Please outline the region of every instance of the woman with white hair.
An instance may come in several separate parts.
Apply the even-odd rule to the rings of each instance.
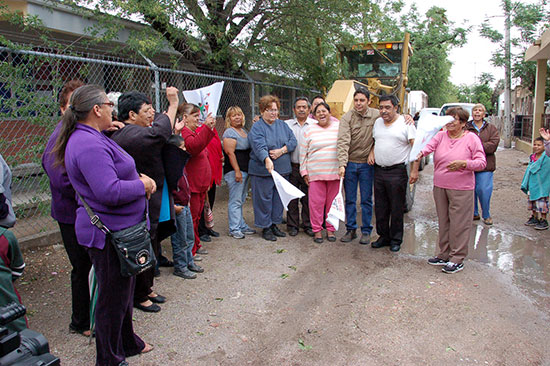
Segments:
[[[477,134],[481,140],[486,158],[487,164],[484,170],[475,172],[474,210],[473,220],[478,220],[481,218],[479,214],[478,201],[480,202],[483,222],[487,225],[493,225],[493,220],[490,213],[490,204],[493,188],[493,173],[496,168],[496,160],[495,153],[499,144],[500,140],[499,132],[495,125],[491,124],[485,119],[486,109],[483,104],[477,103],[472,110],[472,116],[473,120],[469,121],[466,126],[466,130]]]

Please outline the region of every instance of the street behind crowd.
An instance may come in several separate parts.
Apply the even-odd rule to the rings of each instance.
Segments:
[[[127,359],[131,366],[167,365],[394,365],[550,365],[550,342],[548,329],[550,310],[550,244],[548,231],[538,232],[522,224],[529,218],[525,196],[519,188],[529,155],[515,150],[498,150],[491,212],[496,225],[489,227],[475,221],[468,260],[462,272],[452,275],[443,274],[440,267],[429,266],[425,259],[433,254],[437,236],[437,219],[431,194],[433,165],[428,165],[420,175],[414,208],[407,216],[402,251],[396,254],[362,245],[357,241],[316,244],[304,233],[269,243],[256,234],[237,241],[227,235],[227,189],[221,188],[214,209],[215,227],[222,235],[205,245],[209,252],[201,263],[206,272],[194,280],[184,280],[171,274],[172,269],[161,268],[162,276],[155,281],[155,290],[169,299],[159,314],[148,314],[134,310],[135,328],[138,335],[156,347],[152,353]],[[70,308],[69,264],[61,244],[24,252],[27,268],[17,287],[27,308],[30,327],[48,337],[52,353],[60,357],[63,365],[94,365],[95,345],[82,336],[69,334]],[[253,223],[252,204],[247,200],[245,217],[249,225]],[[162,245],[170,253],[169,240]],[[344,235],[342,223],[337,237]]]

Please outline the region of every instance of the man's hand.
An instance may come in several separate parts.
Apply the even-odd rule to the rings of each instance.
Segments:
[[[339,173],[337,174],[341,177],[339,178],[344,178],[345,176],[345,174],[346,168],[342,166],[342,167],[339,168]]]
[[[409,184],[413,184],[417,182],[419,177],[419,175],[418,170],[414,171],[415,170],[411,170],[409,182]]]
[[[414,125],[415,122],[412,116],[408,114],[406,114],[404,115],[405,123],[408,125]]]
[[[240,171],[235,171],[235,181],[239,183],[242,182],[242,172]]]
[[[367,159],[367,163],[370,165],[374,165],[375,164],[374,147],[370,152]]]
[[[179,90],[175,87],[171,86],[166,88],[166,97],[169,103],[169,105],[175,105],[177,108],[177,106],[179,102],[179,98],[178,94]]]
[[[272,160],[268,157],[265,160],[265,167],[268,171],[270,174],[273,171],[274,167]]]

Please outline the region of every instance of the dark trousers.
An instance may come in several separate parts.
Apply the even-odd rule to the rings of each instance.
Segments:
[[[375,202],[376,230],[379,236],[388,243],[393,244],[401,244],[403,239],[404,225],[403,221],[404,211],[404,203],[406,199],[406,194],[408,179],[406,168],[404,164],[387,169],[377,166],[374,169],[374,192]]]
[[[95,312],[96,347],[97,354],[96,366],[117,366],[128,357],[139,354],[146,345],[134,332],[132,321],[134,282],[136,277],[122,277],[120,273],[120,263],[111,243],[106,242],[104,249],[91,248],[87,249],[90,258],[93,264],[97,281],[97,300]]]
[[[78,331],[84,331],[90,329],[90,318],[89,314],[90,308],[88,277],[92,264],[85,248],[78,243],[75,231],[75,224],[70,224],[58,223],[59,225],[63,243],[72,267],[71,274],[72,309],[71,328]]]
[[[203,210],[200,217],[198,230],[199,236],[201,236],[209,233],[207,228],[206,227],[205,223],[204,210]],[[210,206],[212,210],[214,205],[216,193],[216,186],[214,182],[207,193]]]
[[[301,227],[304,229],[311,229],[311,225],[309,212],[308,195],[308,187],[300,173],[300,165],[292,163],[292,170],[289,181],[306,195],[299,199],[295,199],[289,202],[287,214],[287,227],[292,229],[292,227],[297,229]],[[299,201],[302,205],[301,216],[302,222],[300,226],[300,218]]]
[[[137,275],[135,282],[134,303],[142,303],[148,301],[148,295],[151,294],[154,283],[154,267]],[[157,259],[159,258],[160,252],[160,244],[158,240],[158,223],[151,222],[150,227],[150,233],[153,250]]]

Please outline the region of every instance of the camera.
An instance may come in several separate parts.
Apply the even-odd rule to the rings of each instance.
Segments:
[[[14,302],[0,308],[0,366],[60,366],[60,359],[49,353],[49,344],[45,337],[40,333],[27,329],[17,332],[12,331],[6,328],[5,325],[25,315],[27,309],[22,305]]]

